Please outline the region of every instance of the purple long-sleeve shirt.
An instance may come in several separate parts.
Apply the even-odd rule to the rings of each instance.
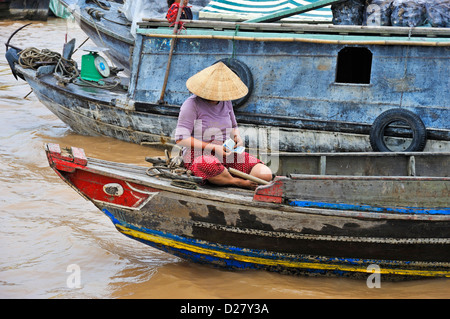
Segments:
[[[191,136],[202,141],[210,143],[211,141],[221,142],[225,141],[230,135],[232,129],[237,127],[237,124],[231,101],[221,101],[216,105],[212,105],[195,95],[191,95],[181,106],[175,133],[175,140],[185,139]]]

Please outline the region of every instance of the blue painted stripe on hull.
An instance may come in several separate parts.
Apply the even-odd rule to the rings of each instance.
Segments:
[[[326,257],[318,256],[289,256],[270,252],[262,250],[246,249],[242,249],[238,247],[209,243],[200,240],[192,239],[168,233],[134,226],[116,219],[106,208],[102,210],[112,221],[118,230],[126,236],[179,257],[199,263],[215,265],[223,268],[234,269],[263,269],[292,272],[298,272],[313,274],[326,274],[358,276],[371,274],[367,271],[366,267],[372,264],[381,265],[392,264],[393,268],[389,267],[384,269],[384,274],[406,276],[427,276],[450,277],[450,271],[445,271],[421,270],[417,271],[399,268],[396,261],[366,260],[368,259]],[[164,245],[155,241],[147,240],[139,236],[128,234],[126,229],[148,235],[155,238],[159,238],[178,244],[174,245]],[[260,261],[258,262],[248,262],[244,259]],[[184,246],[190,249],[184,249],[176,246]],[[206,251],[206,253],[200,253],[196,251]],[[405,265],[409,263],[404,262]]]
[[[291,201],[289,204],[292,206],[305,207],[320,208],[324,209],[347,210],[351,210],[371,212],[388,213],[416,214],[439,215],[450,215],[450,208],[445,207],[437,209],[435,208],[413,207],[396,208],[392,207],[379,207],[367,205],[359,205],[340,203],[332,203],[309,201]]]
[[[239,254],[244,256],[255,257],[273,260],[278,260],[283,257],[277,254],[271,253],[267,251],[244,248],[244,249],[235,246],[217,245],[194,239],[192,239],[164,232],[134,226],[119,220],[114,217],[107,209],[103,209],[103,211],[112,221],[115,225],[117,224],[122,225],[128,228],[165,238],[181,242],[206,249],[213,249],[213,250],[225,253]],[[322,259],[321,262],[350,264],[355,266],[361,264],[361,262],[366,263],[374,263],[378,261],[374,260],[364,260],[352,258],[340,258],[335,257],[331,258]],[[307,262],[306,258],[303,259],[298,257],[294,258],[290,258],[284,257],[284,260]]]

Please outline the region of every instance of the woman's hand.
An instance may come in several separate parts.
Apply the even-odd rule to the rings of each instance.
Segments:
[[[235,148],[244,145],[244,142],[240,136],[239,129],[234,127],[231,133],[231,137],[232,136],[235,143]]]
[[[217,158],[221,160],[222,158],[230,155],[231,153],[232,152],[228,150],[222,145],[215,145],[213,149],[214,150],[214,154]]]
[[[235,148],[240,147],[238,146],[243,146],[244,144],[244,143],[241,137],[239,136],[241,135],[235,135],[234,137],[234,141],[236,144],[235,143]]]

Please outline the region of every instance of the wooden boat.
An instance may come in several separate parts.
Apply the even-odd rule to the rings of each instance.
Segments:
[[[60,4],[70,11],[81,28],[90,38],[94,43],[100,47],[105,47],[110,50],[105,53],[109,59],[117,66],[124,69],[124,73],[128,75],[131,73],[131,58],[134,45],[134,37],[131,32],[132,22],[123,15],[123,5],[109,1],[103,1],[98,2],[83,0],[59,0]],[[225,13],[221,15],[211,8],[205,12],[204,17],[209,20],[237,19]],[[317,20],[321,21],[326,18],[330,18],[330,12],[321,15],[313,14],[316,18],[309,17],[309,20],[316,22]],[[190,0],[190,6],[194,5],[198,9],[203,7],[207,1],[205,0]],[[243,17],[248,16],[259,17],[257,13],[241,16],[240,20],[244,19]],[[267,5],[261,12],[267,12]],[[312,1],[300,1],[304,4]],[[217,11],[224,12],[223,7]],[[257,12],[254,7],[252,12]],[[285,3],[284,7],[289,7]],[[197,16],[198,12],[194,11]],[[227,16],[224,19],[223,15]]]
[[[189,21],[185,25],[186,29],[176,36],[166,20],[148,20],[139,24],[133,53],[130,78],[121,80],[127,90],[79,87],[76,82],[61,86],[57,76],[14,66],[14,71],[24,77],[40,100],[44,104],[79,134],[105,135],[140,144],[171,144],[180,106],[190,94],[185,86],[187,77],[220,60],[229,65],[250,88],[248,96],[233,102],[237,119],[246,138],[248,147],[263,150],[299,152],[430,151],[450,151],[450,115],[448,81],[449,68],[447,51],[450,44],[450,28],[421,28],[316,25],[263,22],[275,20],[299,12],[301,8],[250,22]],[[316,4],[329,4],[334,2],[322,0]]]
[[[103,0],[99,1],[77,0],[59,0],[59,3],[67,9],[73,16],[80,27],[98,47],[108,48],[105,54],[117,67],[123,69],[123,73],[129,76],[131,73],[131,61],[134,45],[134,36],[131,30],[133,23],[127,19],[123,11],[123,3]],[[205,1],[191,0],[191,5],[200,3]],[[156,9],[162,6],[154,1]],[[161,13],[161,18],[165,15]]]
[[[134,44],[134,38],[130,31],[131,24],[120,11],[122,4],[111,1],[101,1],[97,2],[91,1],[65,0],[60,0],[60,3],[70,11],[80,27],[93,42],[100,47],[108,48],[105,54],[118,68],[122,68],[126,75],[130,75],[130,59]]]
[[[45,148],[50,166],[68,184],[110,218],[117,230],[128,237],[188,260],[230,269],[264,269],[287,274],[328,275],[367,278],[375,267],[383,280],[394,280],[418,278],[450,277],[450,153],[381,153],[335,154],[310,155],[302,153],[279,156],[280,163],[286,163],[285,158],[298,157],[297,173],[277,177],[270,184],[259,186],[255,191],[208,185],[181,184],[163,175],[155,174],[150,166],[140,166],[110,162],[86,157],[83,150],[75,147],[65,149],[56,144],[47,144]],[[353,176],[341,175],[337,166],[330,164],[329,169],[322,168],[323,173],[333,170],[332,175],[312,175],[307,172],[318,161],[323,164],[330,157],[339,160],[346,175],[348,165],[353,166]],[[391,163],[395,163],[399,171],[393,172]]]
[[[450,138],[449,122],[450,110],[446,102],[450,97],[448,89],[448,47],[450,43],[450,28],[420,28],[308,25],[255,22],[236,23],[195,21],[186,24],[186,30],[176,35],[160,21],[149,21],[140,24],[137,35],[129,94],[130,100],[158,103],[167,106],[182,104],[187,93],[183,79],[220,60],[230,66],[251,89],[247,96],[234,102],[235,111],[242,116],[244,123],[259,124],[280,129],[279,142],[280,150],[321,152],[340,151],[422,151],[426,142],[425,150],[448,151]],[[388,134],[386,128],[395,122],[394,118],[403,121],[409,129],[402,137],[413,136],[406,145],[402,145],[402,138],[393,141],[391,146],[384,139]],[[164,88],[155,78],[163,79],[167,75],[165,67],[157,67],[171,61],[167,84]],[[176,41],[176,48],[170,59],[171,40]],[[136,104],[136,109],[149,110]]]
[[[0,19],[23,20],[33,20],[46,21],[48,17],[50,0],[0,0]]]

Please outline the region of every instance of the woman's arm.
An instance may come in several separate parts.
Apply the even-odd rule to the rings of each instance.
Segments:
[[[230,136],[234,141],[236,143],[235,148],[239,146],[243,146],[245,144],[244,143],[240,135],[239,129],[238,128],[238,124],[235,116],[233,107],[231,101],[227,102],[229,103],[230,113],[229,112],[231,122],[232,124],[232,128]]]

